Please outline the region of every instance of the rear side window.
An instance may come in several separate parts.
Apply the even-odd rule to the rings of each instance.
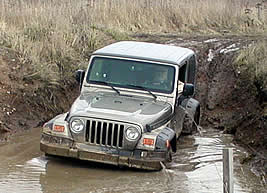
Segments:
[[[190,57],[188,64],[189,65],[188,68],[188,75],[187,82],[193,84],[195,84],[196,74],[196,66],[197,68],[196,63],[196,59],[195,55],[194,55]]]

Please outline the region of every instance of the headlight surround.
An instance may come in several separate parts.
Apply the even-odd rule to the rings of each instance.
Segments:
[[[82,130],[83,132],[84,126],[85,128],[84,121],[80,119],[73,119],[70,124],[70,128],[73,133],[80,133]]]
[[[138,139],[140,137],[140,133],[138,129],[134,127],[128,127],[125,132],[126,139],[130,141],[134,141]]]

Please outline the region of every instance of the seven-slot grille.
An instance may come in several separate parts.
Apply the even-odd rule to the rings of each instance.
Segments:
[[[120,124],[116,122],[97,120],[91,119],[93,120],[87,120],[86,122],[86,126],[85,141],[94,144],[105,146],[113,147],[122,148],[123,144],[123,138],[125,126],[124,124]]]

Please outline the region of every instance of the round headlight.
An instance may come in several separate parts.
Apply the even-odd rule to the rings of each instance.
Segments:
[[[137,128],[133,127],[129,127],[128,129],[127,127],[125,134],[126,134],[126,138],[129,140],[137,140],[140,135],[140,134]]]
[[[80,119],[75,119],[73,120],[72,120],[70,125],[71,131],[75,133],[79,133],[83,130],[85,126],[84,127],[84,122]]]

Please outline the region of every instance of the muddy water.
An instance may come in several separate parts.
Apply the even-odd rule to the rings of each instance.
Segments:
[[[179,143],[179,151],[173,156],[174,162],[167,167],[169,168],[158,172],[151,172],[123,169],[119,169],[115,167],[68,159],[64,159],[45,157],[39,150],[39,138],[40,132],[38,128],[27,132],[12,139],[9,143],[0,145],[0,193],[18,192],[19,193],[76,193],[95,192],[99,193],[106,192],[124,192],[128,193],[133,192],[170,192],[197,193],[201,192],[209,193],[222,192],[222,148],[226,146],[234,147],[234,177],[235,179],[234,184],[235,192],[266,192],[263,182],[246,167],[239,163],[240,157],[244,157],[246,154],[243,149],[233,144],[231,136],[221,134],[211,129],[205,130],[202,136],[197,135],[182,137]]]

